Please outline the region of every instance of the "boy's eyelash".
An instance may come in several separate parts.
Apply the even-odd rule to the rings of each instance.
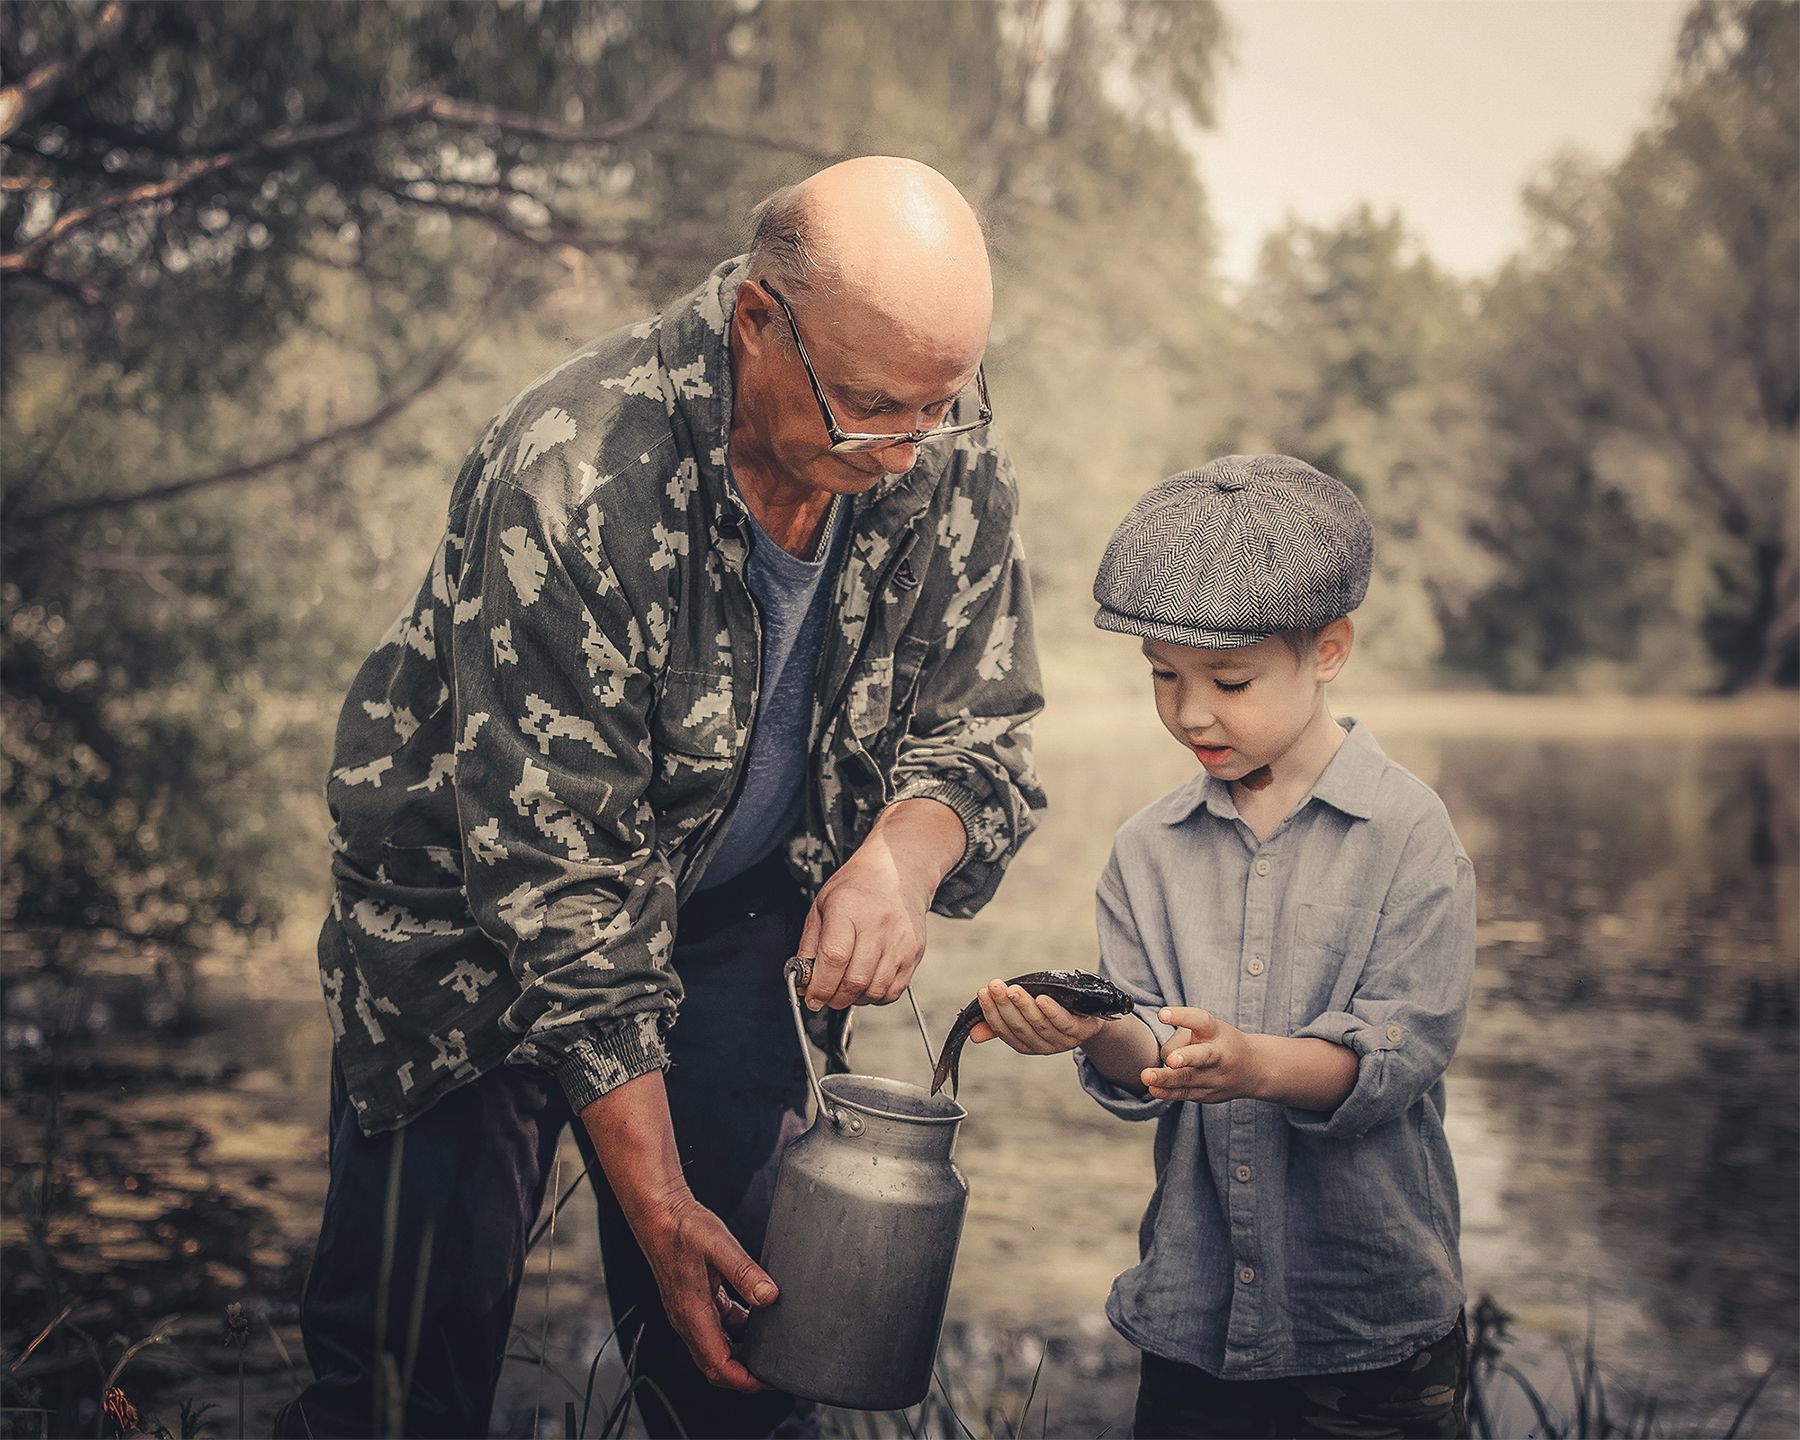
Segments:
[[[1238,682],[1231,682],[1217,681],[1218,688],[1222,691],[1229,693],[1236,693],[1247,689],[1252,682],[1248,679]]]

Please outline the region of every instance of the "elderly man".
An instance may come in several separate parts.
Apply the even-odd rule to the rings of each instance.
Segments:
[[[991,438],[982,360],[992,314],[991,276],[977,218],[942,175],[906,159],[864,158],[834,166],[763,203],[750,254],[726,263],[660,316],[597,341],[533,382],[488,429],[457,476],[445,535],[418,596],[355,679],[341,718],[331,780],[335,897],[319,950],[335,1046],[330,1190],[302,1319],[316,1380],[278,1419],[280,1434],[474,1434],[485,1431],[524,1261],[561,1127],[572,1118],[599,1195],[605,1279],[623,1350],[635,1349],[640,1410],[653,1434],[758,1436],[796,1425],[793,1397],[766,1392],[733,1356],[725,1322],[776,1294],[756,1263],[778,1150],[802,1127],[807,1093],[781,973],[790,954],[816,958],[805,1000],[819,1014],[899,998],[923,954],[927,911],[966,917],[987,901],[1042,805],[1027,728],[1041,701],[1010,464]]]

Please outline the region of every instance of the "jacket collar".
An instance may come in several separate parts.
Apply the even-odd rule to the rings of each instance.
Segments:
[[[1298,810],[1315,800],[1329,805],[1352,818],[1366,820],[1372,817],[1379,783],[1390,762],[1367,726],[1352,717],[1337,721],[1346,732],[1345,740],[1322,772]],[[1203,808],[1218,818],[1233,821],[1241,818],[1228,782],[1202,773],[1166,798],[1161,819],[1170,826],[1182,824]]]

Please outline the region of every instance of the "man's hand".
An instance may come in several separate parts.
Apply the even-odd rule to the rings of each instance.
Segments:
[[[1044,1055],[1062,1053],[1079,1048],[1106,1026],[1105,1017],[1076,1015],[1048,996],[1033,997],[1020,987],[1010,987],[1001,979],[993,979],[976,996],[985,1020],[971,1028],[969,1039],[976,1044],[998,1037],[1018,1053]]]
[[[1189,1007],[1166,1007],[1158,1013],[1161,1022],[1180,1027],[1161,1049],[1162,1066],[1144,1069],[1140,1079],[1154,1098],[1209,1103],[1260,1095],[1264,1079],[1261,1053],[1255,1041],[1267,1037],[1252,1037],[1201,1009]]]
[[[772,1303],[778,1288],[738,1243],[722,1221],[693,1197],[681,1170],[662,1073],[653,1069],[589,1102],[580,1116],[635,1239],[651,1267],[671,1324],[710,1383],[747,1392],[766,1388],[733,1355],[726,1328],[742,1321],[749,1309]],[[627,1333],[634,1324],[624,1316]]]
[[[741,1247],[718,1217],[689,1194],[675,1200],[665,1213],[633,1231],[653,1271],[672,1326],[686,1344],[697,1367],[711,1384],[735,1390],[752,1391],[768,1388],[734,1358],[727,1329],[737,1329],[752,1308],[771,1304],[778,1296],[777,1286]]]
[[[885,810],[858,849],[819,890],[806,918],[797,954],[815,961],[805,998],[811,1010],[865,1003],[889,1004],[904,992],[924,952],[926,918],[938,884],[962,856],[967,841],[961,822],[949,807],[931,799],[900,800]]]

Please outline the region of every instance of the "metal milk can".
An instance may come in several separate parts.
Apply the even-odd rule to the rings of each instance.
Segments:
[[[781,1289],[777,1302],[750,1313],[739,1356],[750,1371],[771,1386],[824,1403],[856,1409],[901,1409],[923,1400],[929,1387],[969,1190],[952,1157],[958,1126],[967,1113],[954,1101],[905,1082],[856,1074],[817,1076],[805,1034],[794,961],[785,978],[818,1110],[811,1127],[785,1150],[780,1164],[760,1263]],[[932,1048],[915,999],[913,1007],[930,1062]]]

